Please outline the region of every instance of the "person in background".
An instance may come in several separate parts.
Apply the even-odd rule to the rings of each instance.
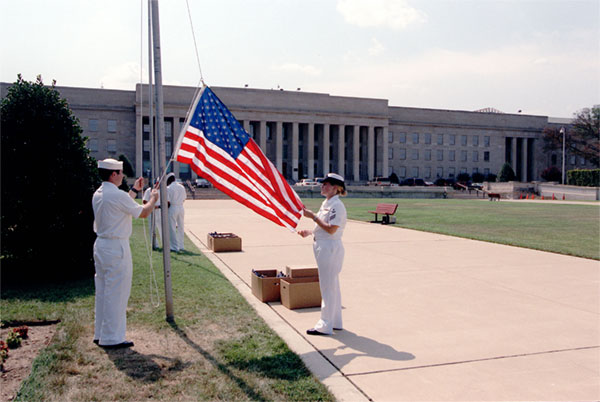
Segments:
[[[128,193],[117,188],[123,181],[123,162],[108,158],[98,162],[99,174],[103,182],[93,195],[92,204],[94,215],[94,230],[97,235],[93,251],[95,266],[95,326],[93,342],[107,349],[124,348],[134,346],[133,342],[126,340],[126,309],[131,290],[132,274],[132,260],[129,240],[132,230],[132,218],[144,218],[150,215],[158,198],[158,192],[154,189],[147,204],[143,206],[134,201],[143,186],[143,177],[138,178]]]
[[[153,242],[153,248],[156,249],[159,247],[159,237],[162,241],[162,229],[160,208],[160,190],[159,193],[159,197],[155,205],[155,208],[152,214],[148,220],[148,224],[150,236],[154,239]],[[143,205],[147,204],[151,197],[152,187],[148,187],[145,191],[143,195],[142,200]],[[157,178],[155,185],[159,184]],[[152,223],[154,223],[154,231],[152,228]],[[158,232],[157,236],[154,235]]]
[[[347,218],[346,209],[339,196],[346,196],[346,191],[344,177],[330,172],[322,182],[321,195],[327,197],[316,214],[305,207],[303,211],[305,217],[312,218],[315,224],[314,230],[301,230],[297,232],[301,237],[314,236],[313,250],[318,267],[320,289],[322,298],[322,302],[320,319],[313,328],[306,331],[308,335],[331,335],[334,330],[343,330],[342,315],[341,294],[339,282],[339,274],[342,268],[345,253],[342,238]]]
[[[170,244],[171,251],[179,252],[184,250],[184,209],[183,204],[187,196],[186,190],[183,185],[176,181],[175,176],[172,172],[167,175],[167,187],[169,204],[168,209],[169,212]]]

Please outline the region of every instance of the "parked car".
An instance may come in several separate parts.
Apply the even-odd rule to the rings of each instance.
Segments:
[[[207,180],[202,178],[198,178],[197,180],[196,178],[196,184],[195,182],[196,187],[203,188],[209,188],[210,186],[210,182]]]
[[[311,187],[320,185],[321,184],[314,179],[303,179],[296,183],[297,186],[309,186]]]
[[[399,184],[402,186],[424,186],[426,185],[423,179],[413,178],[407,178],[409,179],[405,179]]]
[[[375,177],[373,180],[368,182],[367,185],[372,186],[389,186],[392,184],[389,178],[387,177]]]

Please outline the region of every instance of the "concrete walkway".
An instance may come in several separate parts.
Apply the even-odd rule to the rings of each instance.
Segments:
[[[600,400],[600,262],[550,253],[354,221],[348,222],[344,237],[346,256],[341,276],[344,329],[329,337],[311,337],[304,333],[318,321],[319,309],[289,310],[279,303],[262,304],[252,294],[250,288],[251,269],[283,268],[287,265],[315,264],[311,241],[278,226],[231,200],[201,200],[185,202],[186,234],[223,272],[269,324],[305,362],[311,371],[331,390],[338,400],[411,401],[582,401]],[[213,253],[205,247],[207,232],[234,232],[243,239],[243,252]],[[312,228],[313,222],[303,218],[299,228]]]

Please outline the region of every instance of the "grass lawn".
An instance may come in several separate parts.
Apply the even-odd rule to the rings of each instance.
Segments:
[[[600,205],[557,204],[550,201],[543,203],[511,202],[493,202],[480,200],[432,199],[375,199],[343,198],[350,219],[369,221],[374,220],[374,215],[367,212],[375,209],[377,202],[399,203],[396,214],[397,220],[395,226],[511,245],[600,260]],[[317,210],[323,199],[303,199],[309,209]]]
[[[3,321],[42,319],[47,320],[61,319],[58,331],[50,346],[43,350],[34,362],[31,374],[21,387],[17,400],[237,400],[334,400],[332,396],[322,384],[312,376],[303,363],[265,323],[213,264],[186,238],[187,253],[172,254],[172,283],[176,324],[165,322],[164,291],[161,252],[153,252],[153,263],[161,305],[156,308],[152,301],[151,273],[143,232],[143,220],[135,220],[131,243],[134,263],[133,285],[128,307],[128,338],[135,342],[135,347],[129,350],[107,351],[92,344],[94,292],[93,279],[85,280],[66,286],[56,286],[33,289],[2,289],[1,309]],[[9,359],[18,354],[18,349],[11,352]]]

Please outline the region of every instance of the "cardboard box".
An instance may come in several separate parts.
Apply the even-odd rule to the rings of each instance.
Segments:
[[[318,277],[318,268],[314,266],[299,265],[297,266],[286,266],[286,270],[285,275],[291,278],[312,277]]]
[[[251,284],[252,292],[257,298],[263,302],[280,301],[280,278],[276,276],[278,271],[274,269],[270,269],[268,270],[254,270],[251,274]],[[261,278],[254,273],[256,273],[266,276]]]
[[[242,239],[236,235],[232,233],[218,233],[214,232],[208,234],[207,239],[208,247],[215,252],[230,251],[242,251]]]
[[[313,307],[321,307],[321,296],[318,277],[302,277],[300,278],[281,278],[280,283],[281,301],[283,305],[289,309],[293,309]]]

